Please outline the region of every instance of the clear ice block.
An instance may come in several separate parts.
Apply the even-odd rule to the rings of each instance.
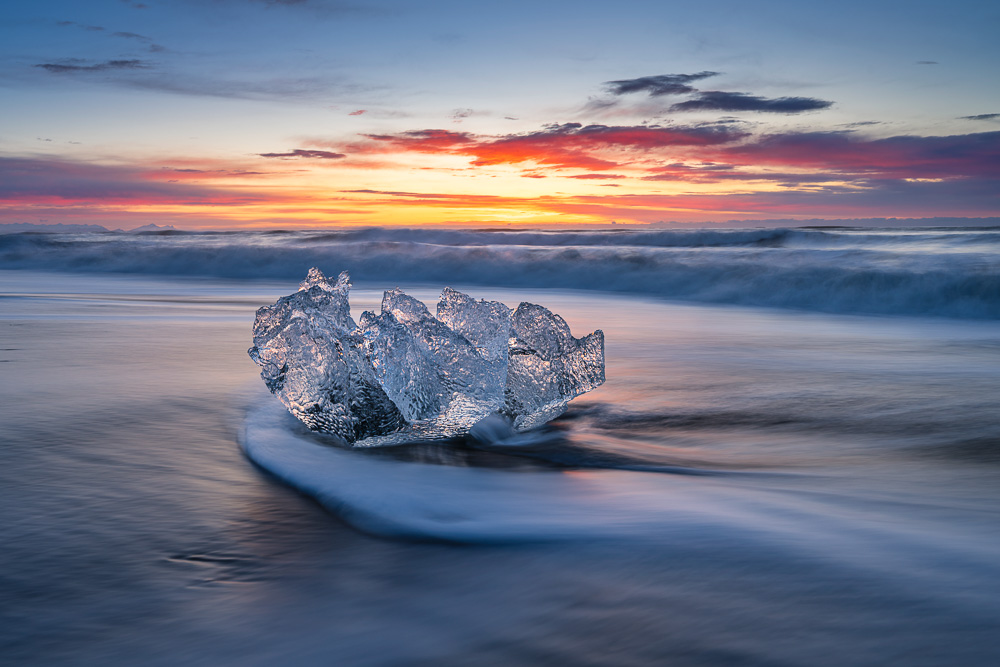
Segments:
[[[385,292],[380,313],[364,312],[358,324],[351,319],[348,296],[351,285],[346,271],[332,285],[318,269],[312,268],[298,291],[258,310],[250,356],[260,367],[266,385],[296,417],[313,430],[332,434],[356,446],[379,446],[413,441],[446,439],[464,435],[478,422],[491,415],[503,415],[518,431],[533,428],[563,412],[569,400],[605,382],[603,333],[599,330],[581,339],[574,338],[563,319],[540,306],[523,302],[514,313],[502,303],[476,299],[446,287],[433,316],[424,304],[396,289]]]

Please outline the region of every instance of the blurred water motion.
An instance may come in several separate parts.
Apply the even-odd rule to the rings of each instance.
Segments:
[[[288,290],[287,284],[0,271],[0,507],[0,656],[15,665],[337,664],[352,665],[607,665],[802,664],[990,665],[1000,662],[996,635],[1000,613],[1000,426],[1000,323],[934,319],[845,316],[675,304],[595,293],[451,285],[478,298],[545,303],[578,331],[605,329],[608,383],[575,403],[532,447],[516,453],[473,450],[461,442],[372,453],[336,451],[345,480],[360,482],[342,507],[352,525],[249,464],[236,444],[260,399],[256,366],[245,356],[254,309]],[[400,540],[361,519],[382,511],[420,540]],[[352,294],[354,316],[377,307],[382,292],[360,282]],[[475,545],[444,542],[449,515],[474,528]],[[401,284],[418,299],[434,300],[437,291]],[[283,436],[316,446],[309,434],[289,428]],[[446,479],[438,495],[424,487]]]

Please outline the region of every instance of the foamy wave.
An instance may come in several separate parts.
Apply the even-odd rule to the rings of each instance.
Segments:
[[[313,265],[333,273],[347,269],[356,280],[403,285],[418,283],[619,291],[696,302],[790,308],[845,313],[893,314],[998,319],[1000,308],[1000,232],[981,231],[861,232],[814,230],[706,230],[630,232],[479,232],[457,230],[363,229],[337,232],[268,234],[252,233],[143,235],[0,235],[0,268],[207,276],[247,279],[296,279]]]
[[[603,469],[526,471],[406,462],[321,444],[288,426],[292,420],[274,399],[265,395],[248,413],[240,443],[250,459],[288,485],[308,495],[359,530],[384,537],[469,543],[505,543],[612,540],[634,542],[739,544],[739,549],[786,553],[792,543],[802,552],[831,557],[831,544],[842,563],[896,573],[933,573],[943,557],[958,559],[964,571],[994,572],[996,547],[991,541],[969,540],[960,530],[943,541],[950,528],[939,525],[928,531],[925,505],[894,502],[879,509],[881,518],[873,522],[869,504],[859,513],[836,492],[817,497],[812,484],[774,485],[774,475],[749,473],[735,476],[690,476]],[[802,472],[782,477],[787,481],[810,473]]]
[[[369,533],[396,538],[484,543],[616,538],[668,537],[671,526],[678,531],[694,522],[703,526],[716,521],[685,492],[687,477],[675,485],[665,484],[658,474],[617,471],[569,472],[561,471],[513,472],[495,469],[423,464],[389,460],[319,444],[289,429],[281,407],[270,401],[250,412],[240,444],[250,459],[280,479],[311,497],[355,527]]]

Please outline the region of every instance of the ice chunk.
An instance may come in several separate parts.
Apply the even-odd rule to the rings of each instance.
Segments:
[[[499,409],[503,402],[507,363],[506,355],[491,350],[492,341],[482,332],[479,337],[486,342],[486,347],[478,347],[458,330],[432,315],[421,302],[396,289],[385,293],[380,316],[365,312],[360,327],[377,378],[388,396],[398,407],[407,421],[435,420],[453,422],[457,428],[469,428],[481,418]],[[441,304],[459,301],[462,306],[444,305],[445,310],[468,331],[482,325],[475,316],[477,312],[507,312],[507,325],[499,330],[502,337],[509,328],[509,309],[497,302],[476,302],[464,294],[447,289]]]
[[[418,440],[446,439],[462,435],[486,417],[501,415],[520,430],[532,428],[561,413],[570,399],[604,382],[603,333],[598,331],[582,339],[573,338],[564,320],[541,306],[523,302],[514,314],[501,302],[478,300],[446,287],[433,316],[424,304],[396,289],[385,292],[380,313],[364,312],[358,325],[351,319],[348,297],[351,284],[345,271],[332,285],[318,269],[312,268],[297,292],[258,310],[250,356],[262,368],[261,377],[292,414],[313,430],[331,433],[356,446],[378,446]]]
[[[605,382],[603,332],[598,330],[581,339],[572,337],[569,327],[563,319],[542,306],[523,302],[512,316],[512,334],[509,344],[509,365],[507,374],[504,406],[501,413],[511,419],[516,429],[525,430],[540,425],[564,412],[569,400],[595,388]]]
[[[332,286],[319,270],[313,268],[297,292],[258,310],[254,326],[254,346],[249,351],[251,358],[262,368],[261,375],[267,386],[293,414],[311,429],[333,434],[351,442],[397,430],[405,423],[394,403],[384,393],[367,358],[362,339],[356,332],[357,326],[350,315],[348,295],[351,286],[347,273],[341,273],[336,283]]]
[[[477,301],[467,295],[449,288],[445,288],[437,307],[437,319],[464,337],[471,343],[489,360],[498,360],[506,357],[507,353],[511,322],[511,310],[505,305],[498,302],[482,300]]]

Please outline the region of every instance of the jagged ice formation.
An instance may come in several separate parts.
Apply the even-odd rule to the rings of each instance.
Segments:
[[[355,446],[382,446],[422,440],[446,439],[467,433],[477,422],[496,413],[508,419],[517,431],[533,428],[564,412],[569,400],[604,383],[604,333],[599,330],[577,340],[564,320],[544,307],[524,302],[513,312],[501,302],[479,300],[445,287],[434,315],[421,302],[396,289],[385,292],[380,313],[364,312],[358,324],[351,318],[348,297],[351,284],[346,271],[332,284],[318,268],[311,268],[297,292],[257,310],[250,356],[261,368],[262,379],[293,415],[313,430],[332,434]]]

